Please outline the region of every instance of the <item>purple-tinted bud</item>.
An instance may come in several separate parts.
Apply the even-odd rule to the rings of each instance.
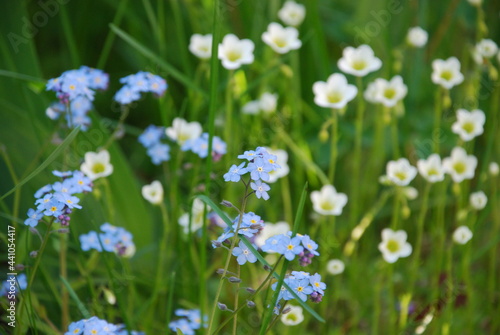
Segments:
[[[222,205],[229,208],[233,207],[233,204],[230,202],[226,200],[224,200],[221,202],[221,206]]]
[[[25,268],[26,267],[22,264],[17,264],[15,267],[17,271],[23,271]]]
[[[65,219],[65,216],[61,214],[61,216],[60,214],[57,218],[62,221],[63,220]]]
[[[231,277],[229,277],[228,280],[230,283],[240,283],[241,281],[241,279],[233,276]]]
[[[253,294],[257,291],[255,289],[248,287],[247,286],[246,291],[252,294]]]
[[[321,294],[317,292],[313,292],[312,294],[311,292],[310,298],[312,302],[317,303],[321,302],[322,300],[322,296]]]
[[[31,256],[29,257],[36,258],[38,254],[38,251],[31,251],[29,255]]]
[[[219,309],[223,311],[228,310],[227,305],[226,305],[222,303],[218,302],[217,305]]]
[[[70,208],[66,208],[65,210],[65,214],[71,214],[72,213],[72,209]]]
[[[253,308],[257,305],[252,301],[247,301],[247,307],[252,308]]]
[[[304,256],[304,252],[300,252],[298,255],[298,257],[303,257]]]

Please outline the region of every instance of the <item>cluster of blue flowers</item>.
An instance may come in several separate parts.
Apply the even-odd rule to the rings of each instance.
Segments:
[[[244,213],[242,217],[240,223],[240,214],[232,221],[233,225],[226,227],[223,233],[216,241],[212,241],[212,245],[214,248],[219,247],[230,238],[234,236],[236,232],[247,237],[248,238],[253,239],[258,232],[264,228],[264,222],[261,217],[252,212]],[[242,263],[239,264],[244,264],[246,261]],[[239,247],[242,248],[242,246]]]
[[[299,262],[301,266],[306,266],[310,264],[313,257],[320,254],[316,251],[319,245],[311,239],[308,235],[302,235],[298,234],[294,237],[291,238],[292,232],[288,232],[287,234],[275,235],[267,239],[261,249],[265,252],[270,253],[277,253],[284,256],[287,260],[292,261],[297,255],[299,258]]]
[[[190,139],[185,142],[181,147],[181,151],[191,151],[196,154],[201,158],[205,158],[208,156],[209,138],[209,134],[204,132],[201,136],[195,139]],[[222,139],[217,136],[213,136],[212,147],[212,159],[217,162],[227,151],[227,145]]]
[[[290,275],[285,278],[284,281],[290,288],[304,303],[309,297],[311,301],[318,303],[322,301],[322,297],[326,288],[326,284],[321,281],[321,275],[317,273],[313,275],[302,271],[292,271]],[[278,301],[283,300],[288,301],[294,299],[294,297],[290,291],[284,286],[281,286]],[[272,289],[276,290],[278,282],[277,282],[272,285]],[[274,309],[279,311],[279,305]]]
[[[87,114],[93,107],[92,102],[94,99],[95,90],[106,90],[108,86],[109,76],[101,70],[83,66],[78,69],[66,71],[59,77],[50,79],[46,85],[46,89],[55,92],[59,101],[54,103],[47,109],[46,113],[48,117],[54,120],[58,119],[60,115],[65,114],[67,124],[69,128],[80,126],[82,130],[87,130],[89,125],[91,124],[91,120]]]
[[[98,318],[94,316],[88,319],[85,319],[71,323],[68,328],[68,331],[63,335],[78,335],[82,334],[87,335],[87,334],[106,335],[125,335],[129,334],[134,335],[146,335],[142,332],[132,331],[128,332],[124,325],[116,325],[108,322],[104,320]]]
[[[82,251],[89,251],[90,249],[94,249],[100,252],[105,251],[110,252],[114,252],[120,256],[132,256],[135,251],[135,246],[132,240],[132,234],[123,228],[114,226],[108,223],[103,223],[100,228],[101,232],[90,231],[89,233],[80,235],[79,239],[81,244]]]
[[[269,194],[267,193],[270,189],[270,185],[263,183],[270,180],[269,173],[278,169],[281,168],[277,163],[277,156],[270,154],[264,147],[259,147],[255,150],[245,151],[244,154],[238,156],[239,159],[244,159],[248,160],[238,165],[232,165],[227,173],[223,177],[226,182],[239,182],[242,176],[249,173],[251,181],[250,186],[254,191],[257,197],[265,200],[269,200]]]
[[[165,128],[160,126],[149,125],[139,137],[138,139],[141,144],[147,149],[147,154],[152,160],[153,164],[158,165],[165,161],[168,161],[170,158],[170,149],[169,145],[161,142],[162,139],[166,137],[165,132]]]
[[[177,309],[174,315],[184,317],[170,322],[169,327],[172,331],[176,332],[178,328],[184,335],[194,335],[196,330],[202,328],[202,322],[201,313],[199,309],[186,310],[184,309]],[[207,317],[205,314],[203,325],[204,329],[207,327],[206,320],[207,322]]]
[[[0,287],[0,297],[2,296],[6,296],[9,300],[13,298],[18,293],[18,289],[23,290],[27,289],[27,279],[26,275],[23,273],[17,276],[13,277],[9,277],[9,279],[5,280]]]
[[[166,80],[159,76],[148,72],[140,71],[138,73],[127,76],[120,79],[120,83],[125,85],[115,93],[114,100],[124,106],[140,99],[142,92],[150,92],[159,97],[163,95],[167,88]]]
[[[52,184],[46,185],[37,191],[34,196],[36,198],[35,205],[37,205],[36,209],[29,209],[27,213],[28,218],[23,222],[28,226],[33,227],[37,226],[38,222],[45,216],[54,217],[56,222],[61,223],[62,226],[68,226],[70,219],[69,215],[74,208],[81,209],[82,207],[78,204],[80,200],[75,194],[83,193],[92,191],[92,181],[80,171],[66,171],[68,172],[53,171],[54,175],[62,178],[62,181]]]

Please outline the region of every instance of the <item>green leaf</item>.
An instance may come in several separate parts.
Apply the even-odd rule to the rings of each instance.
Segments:
[[[3,195],[0,199],[1,200],[8,196],[41,172],[57,158],[68,146],[74,139],[77,135],[79,131],[80,127],[77,127],[71,131],[71,132],[61,144],[50,154],[48,158],[24,179],[16,185],[9,191]]]
[[[89,319],[92,316],[85,307],[84,305],[79,298],[76,293],[72,288],[71,286],[64,277],[60,276],[60,278],[63,283],[67,289],[71,297],[75,302],[78,308],[85,319]]]
[[[209,95],[201,88],[192,81],[189,77],[185,75],[170,64],[157,55],[152,51],[140,43],[135,39],[113,24],[110,24],[110,28],[120,37],[129,44],[135,49],[146,57],[152,60],[168,72],[175,78],[182,83],[188,87],[202,94],[206,97]]]
[[[176,328],[176,331],[177,335],[184,335],[184,333],[178,328]]]

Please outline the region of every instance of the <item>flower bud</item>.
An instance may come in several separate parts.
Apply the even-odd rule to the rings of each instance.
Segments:
[[[226,305],[222,303],[218,302],[217,305],[220,310],[224,311],[228,310],[227,305]]]
[[[247,301],[247,307],[252,308],[253,308],[257,305],[252,301]]]
[[[232,276],[228,278],[228,281],[231,283],[240,283],[241,281],[241,279],[233,276]]]

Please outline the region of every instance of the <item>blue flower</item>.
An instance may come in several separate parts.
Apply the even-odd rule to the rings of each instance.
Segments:
[[[105,251],[112,252],[115,250],[115,245],[119,242],[115,235],[114,234],[104,233],[100,233],[99,236],[102,246]]]
[[[255,151],[249,150],[250,151],[245,151],[244,154],[238,156],[237,158],[242,159],[248,159],[246,160],[251,161],[257,157],[257,153]]]
[[[79,205],[78,204],[80,200],[80,199],[67,193],[55,193],[55,198],[60,202],[66,205],[69,209],[75,208],[80,209],[83,207]]]
[[[129,86],[124,86],[118,91],[117,91],[114,97],[115,101],[123,105],[126,105],[131,103],[140,99],[140,92],[133,88]]]
[[[283,254],[284,255],[286,259],[290,261],[294,259],[296,255],[300,254],[303,250],[304,248],[300,245],[301,241],[300,237],[296,236],[297,237],[290,238],[289,236],[285,236],[280,242],[285,246],[285,250]]]
[[[286,249],[285,238],[287,238],[287,236],[282,234],[280,235],[276,235],[272,236],[266,240],[264,244],[261,248],[264,252],[271,253],[275,253],[284,254]]]
[[[269,181],[269,176],[268,172],[272,171],[273,169],[271,165],[267,162],[262,159],[263,158],[258,157],[253,160],[253,162],[249,163],[247,168],[250,171],[252,180],[257,180],[261,179],[264,181]]]
[[[255,263],[257,260],[257,258],[250,250],[242,241],[239,241],[239,246],[234,248],[232,254],[237,257],[237,260],[238,264],[242,265],[246,263],[247,261],[251,263]]]
[[[70,179],[66,179],[62,182],[56,182],[52,185],[52,189],[57,193],[70,194],[76,193],[74,190],[74,184],[72,180]]]
[[[52,199],[43,205],[44,210],[45,210],[43,214],[47,216],[53,216],[57,218],[59,216],[63,214],[63,209],[65,205],[66,204],[62,203],[56,199],[52,198]]]
[[[322,282],[321,281],[321,275],[317,273],[315,275],[311,276],[310,275],[309,281],[314,291],[319,293],[322,295],[324,295],[324,291],[326,288],[326,284]]]
[[[81,321],[74,322],[69,325],[68,330],[65,334],[66,335],[78,335],[83,334],[85,323],[83,320],[79,320]]]
[[[33,209],[30,208],[27,213],[28,219],[27,218],[24,222],[24,224],[29,226],[32,227],[36,227],[38,223],[43,217],[44,216],[42,212],[41,211],[37,211]]]
[[[178,328],[184,335],[195,335],[195,333],[194,329],[192,329],[191,323],[186,319],[182,318],[174,321],[169,322],[169,327],[172,331],[176,332]]]
[[[255,190],[256,197],[259,199],[262,198],[265,200],[269,200],[269,196],[267,192],[268,191],[270,190],[270,186],[264,183],[263,183],[259,180],[256,181],[251,183],[250,185],[253,190]]]
[[[84,335],[105,334],[105,329],[108,325],[109,324],[105,321],[97,318],[95,317],[91,318],[85,322]]]
[[[292,290],[294,292],[295,292],[302,301],[306,301],[307,299],[307,295],[311,294],[313,292],[313,288],[310,286],[309,279],[303,278],[305,279],[295,279],[291,280],[288,284]]]
[[[91,181],[83,172],[79,171],[75,171],[72,178],[70,179],[73,186],[73,189],[75,193],[91,192],[92,190],[92,183]]]
[[[302,238],[301,242],[305,249],[306,249],[311,253],[316,256],[320,255],[319,254],[316,250],[318,248],[318,244],[311,239],[308,235],[303,235]]]
[[[43,198],[38,198],[34,203],[38,205],[37,209],[40,210],[44,210],[45,208],[45,204],[47,204],[52,199],[53,195],[52,193],[48,193],[44,195]],[[52,186],[50,184],[50,186],[52,190]]]
[[[144,131],[138,138],[138,140],[144,147],[148,148],[160,142],[160,140],[164,137],[165,133],[165,131],[164,127],[160,127],[153,125],[149,125]]]
[[[224,231],[223,234],[218,237],[216,241],[212,241],[212,244],[213,248],[216,248],[225,241],[234,236],[234,233],[231,231]]]
[[[241,180],[241,175],[243,175],[247,173],[247,169],[243,166],[245,166],[245,162],[239,165],[239,166],[234,165],[233,164],[229,170],[223,177],[226,182],[230,181],[233,182],[237,182]]]
[[[52,186],[49,184],[44,186],[35,192],[34,197],[38,199],[39,198],[52,191]]]
[[[147,154],[151,157],[153,164],[157,165],[161,164],[161,162],[170,160],[169,150],[170,152],[170,147],[166,144],[161,143],[157,143],[148,149]]]
[[[89,251],[90,249],[94,249],[100,252],[102,251],[102,248],[100,243],[99,242],[97,233],[95,231],[91,231],[87,234],[83,234],[79,236],[81,247],[83,251]]]
[[[293,298],[292,294],[288,290],[283,284],[280,288],[280,292],[278,296],[278,300],[276,301],[280,301],[281,299],[286,300],[292,300]],[[290,286],[290,283],[292,279],[290,277],[284,279],[284,283]],[[277,286],[278,282],[276,282],[271,286],[274,291],[276,291]]]
[[[74,174],[73,173],[72,171],[66,171],[62,172],[57,170],[53,170],[52,172],[54,176],[64,178],[70,177]]]

